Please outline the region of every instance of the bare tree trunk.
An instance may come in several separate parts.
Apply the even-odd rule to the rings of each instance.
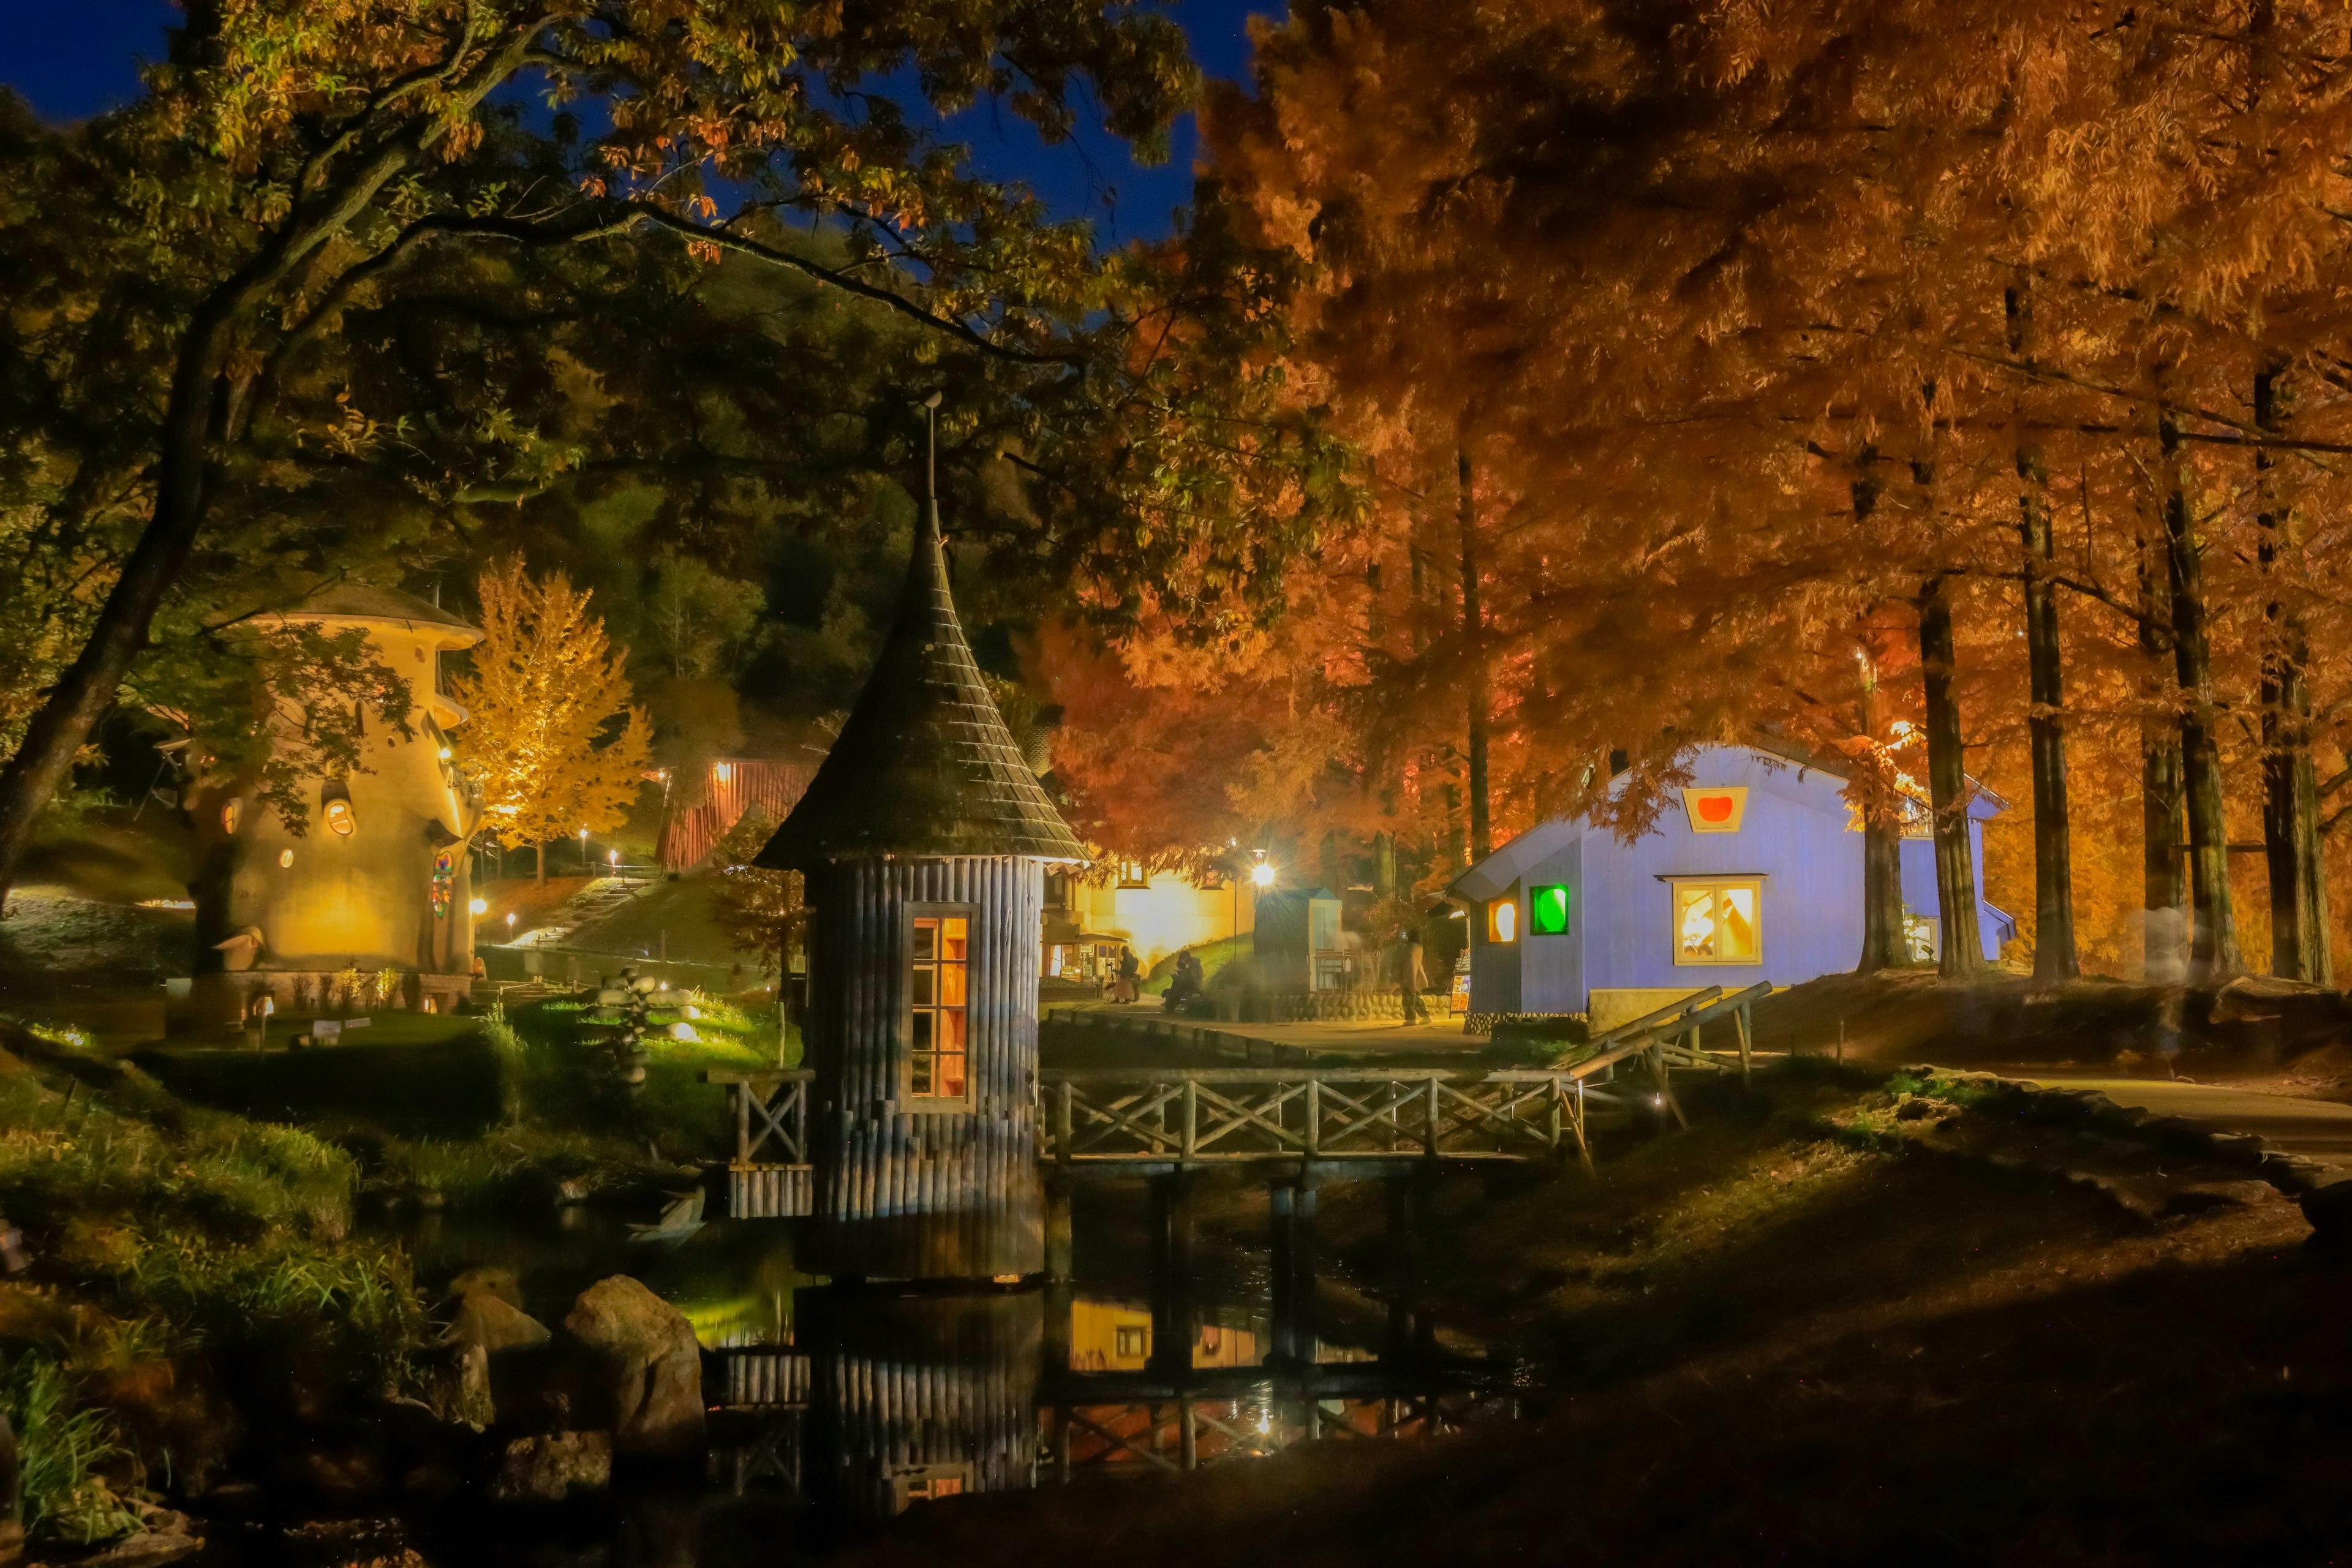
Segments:
[[[2165,488],[2164,512],[2173,645],[2178,685],[2187,702],[2180,722],[2191,901],[2190,979],[2225,978],[2243,971],[2231,900],[2222,784],[2217,742],[2209,634],[2201,580],[2201,556],[2189,511],[2178,418],[2168,406],[2159,416],[2159,439]]]
[[[2054,545],[2043,458],[2038,447],[2021,443],[2016,450],[2030,698],[2029,734],[2035,821],[2036,903],[2035,979],[2045,984],[2068,982],[2080,974],[2073,902],[2063,709],[2063,653],[2053,582]],[[2009,338],[2012,353],[2024,353],[2030,349],[2031,306],[2021,286],[2008,290]]]
[[[1372,856],[1373,864],[1372,876],[1376,901],[1384,903],[1396,894],[1396,868],[1393,834],[1384,829],[1374,834]]]
[[[1959,710],[1954,692],[1956,653],[1950,606],[1943,575],[1928,577],[1920,595],[1918,638],[1921,658],[1938,906],[1939,973],[1948,978],[1963,978],[1984,964]]]
[[[546,866],[545,848],[543,844],[534,845],[535,865],[535,881],[542,886],[546,882]]]
[[[1864,895],[1864,940],[1856,972],[1865,973],[1903,963],[1908,956],[1903,931],[1900,867],[1901,821],[1881,800],[1862,812]],[[1862,662],[1862,684],[1856,704],[1856,727],[1864,739],[1877,741],[1876,667],[1864,654]],[[1869,508],[1862,498],[1863,485],[1857,485],[1856,516],[1867,517]]]
[[[1488,766],[1488,676],[1484,642],[1476,542],[1476,517],[1471,461],[1465,447],[1457,449],[1458,502],[1464,633],[1468,669],[1468,769],[1470,847],[1473,864],[1485,859],[1492,851]]]
[[[2321,851],[2315,768],[2311,754],[2311,699],[2308,679],[2309,641],[2300,608],[2284,602],[2275,578],[2281,568],[2281,539],[2294,550],[2288,517],[2274,493],[2273,455],[2265,448],[2256,448],[2257,488],[2261,498],[2259,565],[2272,587],[2265,603],[2266,639],[2260,693],[2264,797],[2263,823],[2272,923],[2271,973],[2278,977],[2332,985],[2325,872]],[[2276,433],[2285,412],[2279,384],[2284,367],[2273,363],[2256,374],[2254,387],[2255,423],[2265,432]]]
[[[2183,814],[2182,763],[2176,718],[2145,718],[2142,728],[2143,883],[2143,978],[2150,984],[2179,984],[2187,978],[2187,882],[2182,853],[2186,834]],[[2151,557],[2156,547],[2143,537],[2139,547],[2140,650],[2148,664],[2142,694],[2151,710],[2169,705],[2170,623],[2168,603],[2159,588]]]

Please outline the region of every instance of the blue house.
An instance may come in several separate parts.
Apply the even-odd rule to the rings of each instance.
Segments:
[[[1694,779],[1647,835],[1630,844],[1580,819],[1556,819],[1533,827],[1462,874],[1448,889],[1471,921],[1469,1011],[1475,1015],[1583,1015],[1599,1029],[1647,1012],[1710,984],[1733,991],[1765,980],[1782,986],[1856,967],[1863,942],[1863,835],[1845,800],[1843,773],[1751,745],[1699,747],[1688,763]],[[1901,841],[1901,884],[1912,957],[1932,961],[1940,950],[1932,844],[1925,816]],[[1982,888],[1984,821],[2003,808],[2000,799],[1979,790],[1969,805],[1970,853]],[[1976,912],[1988,958],[2016,934],[2013,918],[1980,899]]]

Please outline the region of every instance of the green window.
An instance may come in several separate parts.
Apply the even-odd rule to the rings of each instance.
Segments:
[[[1570,889],[1566,884],[1534,887],[1530,893],[1531,929],[1535,934],[1567,934],[1570,930]]]

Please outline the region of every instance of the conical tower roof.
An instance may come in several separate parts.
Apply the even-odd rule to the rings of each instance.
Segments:
[[[849,858],[1019,857],[1078,861],[1087,856],[1017,748],[977,667],[952,603],[936,506],[932,501],[919,532],[898,613],[866,688],[814,781],[754,864],[782,870]]]

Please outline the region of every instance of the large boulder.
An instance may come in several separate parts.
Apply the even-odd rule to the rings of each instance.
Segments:
[[[484,1291],[465,1295],[442,1339],[445,1343],[478,1346],[492,1357],[505,1351],[530,1348],[547,1343],[551,1337],[549,1330],[500,1296]]]
[[[610,1410],[616,1454],[649,1458],[680,1458],[700,1453],[706,1445],[699,1346],[687,1318],[635,1279],[617,1275],[596,1283],[579,1296],[562,1325],[567,1334],[593,1358],[611,1399]]]

